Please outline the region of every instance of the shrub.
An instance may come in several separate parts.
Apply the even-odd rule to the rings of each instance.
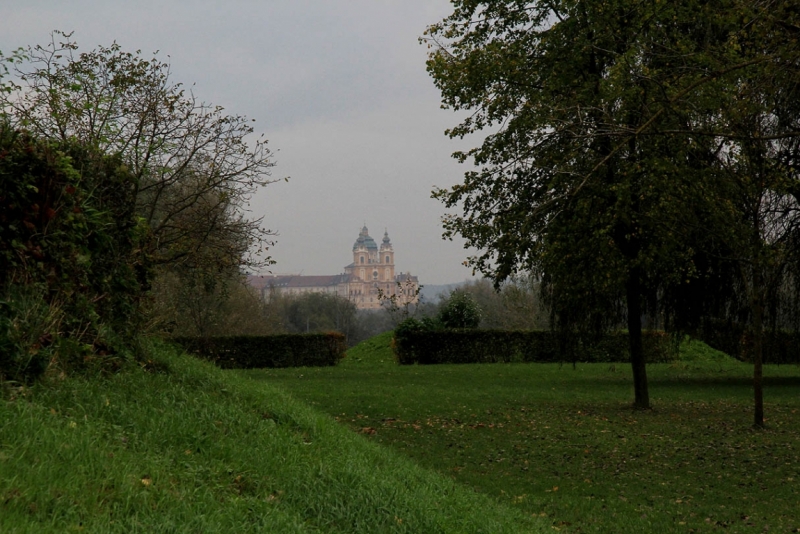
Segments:
[[[438,319],[442,326],[446,328],[457,328],[472,329],[477,328],[480,323],[481,317],[481,310],[477,303],[469,293],[461,291],[454,291],[443,305],[439,313]]]
[[[628,333],[614,333],[599,337],[575,334],[568,340],[550,331],[450,330],[427,331],[421,328],[406,328],[395,330],[395,337],[393,345],[398,363],[405,364],[524,362],[629,362]],[[675,347],[665,332],[646,332],[643,337],[645,356],[649,363],[672,361],[676,356]]]
[[[148,229],[134,215],[137,181],[118,157],[106,156],[72,142],[55,143],[39,139],[25,132],[14,130],[0,120],[0,302],[0,342],[3,354],[0,358],[0,378],[29,382],[53,362],[63,368],[69,366],[58,348],[63,340],[72,340],[64,345],[87,347],[96,355],[109,361],[132,345],[138,319],[138,304],[149,284],[149,259],[141,250],[148,237]],[[74,362],[83,367],[83,358],[73,358]]]
[[[232,368],[243,369],[268,367],[273,368],[312,366],[334,366],[346,355],[345,335],[337,333],[323,334],[294,334],[263,336],[235,336],[204,338],[175,337],[171,339],[189,352],[211,361],[223,368]]]
[[[3,375],[9,379],[21,382],[30,381],[43,373],[57,346],[56,342],[63,314],[55,303],[46,303],[46,290],[39,286],[13,286],[7,288],[0,303],[0,381]]]

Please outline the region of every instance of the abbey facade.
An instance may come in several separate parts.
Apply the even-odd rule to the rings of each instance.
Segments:
[[[335,294],[350,300],[360,309],[379,309],[381,305],[380,292],[387,296],[395,296],[395,301],[399,306],[417,302],[418,278],[408,273],[395,273],[395,260],[393,247],[387,232],[385,232],[380,247],[369,234],[366,225],[361,230],[352,250],[353,262],[345,267],[343,274],[318,276],[286,275],[260,276],[249,276],[249,282],[260,291],[263,298],[268,300],[273,294],[283,294],[294,295],[313,292]]]

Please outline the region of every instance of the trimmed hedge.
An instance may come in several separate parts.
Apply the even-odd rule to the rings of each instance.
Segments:
[[[326,333],[324,334],[297,334],[262,336],[235,336],[204,338],[177,337],[171,339],[187,351],[213,362],[220,367],[228,369],[271,368],[277,368],[311,366],[332,366],[345,357],[346,351],[345,336],[339,333]]]
[[[393,347],[398,364],[407,364],[527,362],[570,362],[574,361],[604,363],[629,362],[629,342],[627,333],[608,334],[599,338],[575,334],[569,338],[568,344],[557,334],[547,331],[456,330],[419,330],[404,328],[395,331]],[[677,358],[676,346],[665,332],[654,332],[643,333],[645,358],[649,363],[668,362]]]
[[[743,362],[752,362],[752,334],[745,332],[741,326],[720,323],[706,325],[700,335],[700,339],[712,348],[723,352]],[[775,331],[777,332],[764,331],[763,364],[800,364],[800,332]]]

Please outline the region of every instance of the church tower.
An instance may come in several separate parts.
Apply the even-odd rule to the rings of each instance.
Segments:
[[[379,252],[379,263],[381,264],[379,278],[383,281],[388,282],[394,281],[395,276],[394,267],[394,254],[392,245],[388,235],[388,231],[385,231],[381,246]]]

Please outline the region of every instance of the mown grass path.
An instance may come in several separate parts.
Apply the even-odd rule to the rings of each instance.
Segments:
[[[456,365],[399,367],[390,362],[386,336],[351,352],[349,361],[336,368],[247,371],[244,376],[277,384],[358,432],[400,451],[426,467],[433,468],[532,515],[548,517],[554,529],[566,532],[800,532],[800,366],[774,366],[765,368],[767,430],[752,430],[750,366],[730,361],[665,364],[649,366],[653,410],[641,412],[629,408],[634,393],[628,366],[525,364]]]

